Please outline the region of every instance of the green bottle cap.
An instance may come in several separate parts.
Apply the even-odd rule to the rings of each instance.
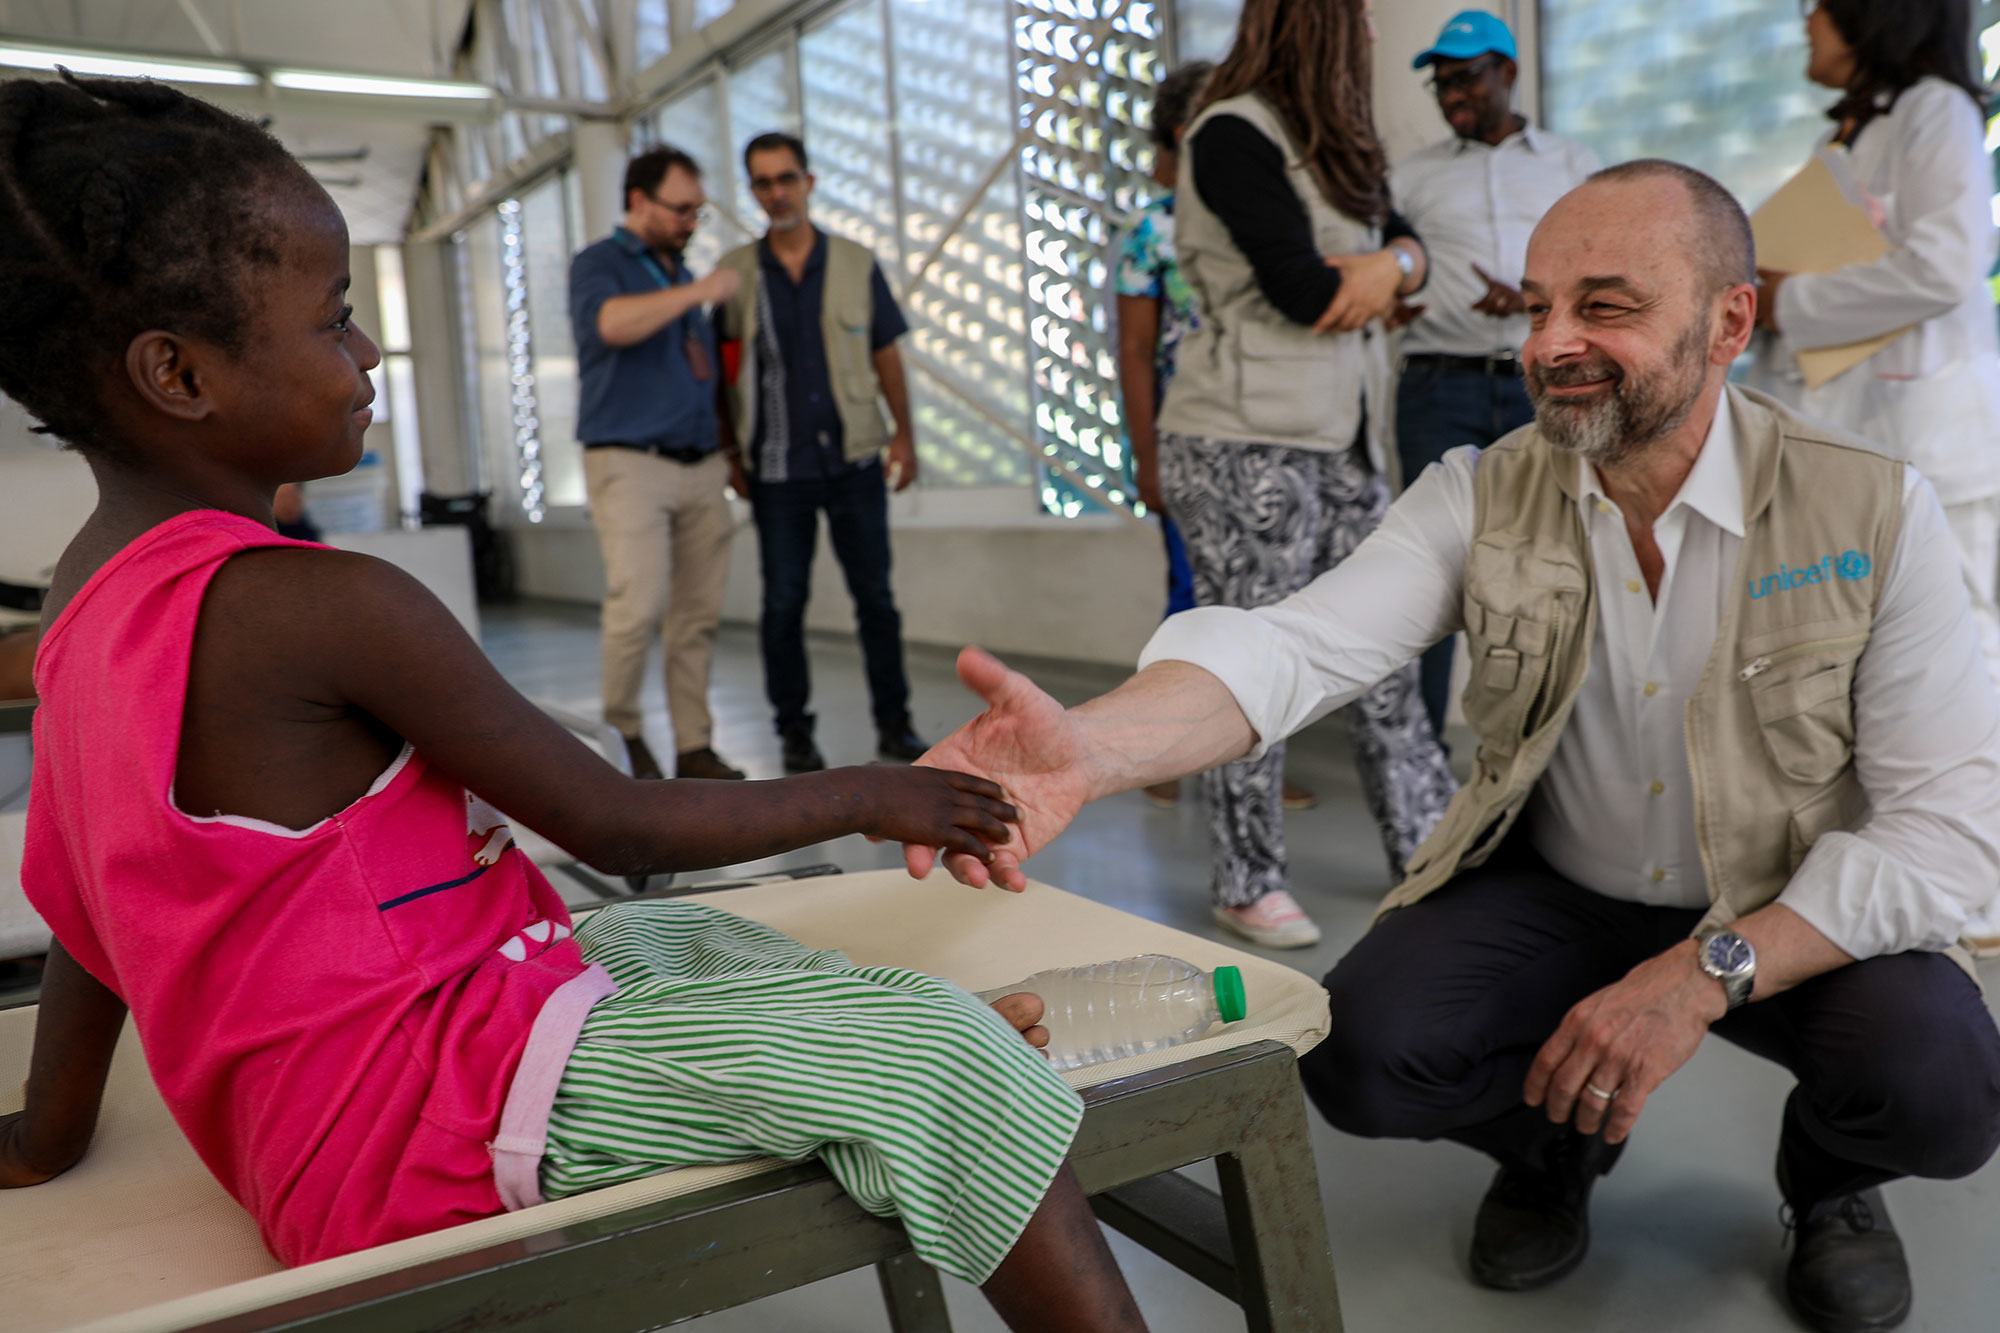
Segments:
[[[1239,968],[1235,966],[1221,966],[1214,970],[1213,981],[1218,1007],[1222,1021],[1226,1023],[1240,1021],[1247,1016],[1247,996],[1244,982]]]

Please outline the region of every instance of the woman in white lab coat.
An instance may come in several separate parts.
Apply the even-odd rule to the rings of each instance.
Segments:
[[[1915,465],[1934,485],[1960,550],[1983,656],[2000,683],[2000,614],[1994,598],[2000,570],[2000,337],[1989,279],[1995,257],[1994,170],[1985,145],[1984,91],[1973,70],[1971,0],[1807,0],[1808,78],[1845,94],[1829,113],[1837,126],[1825,142],[1845,151],[1850,176],[1892,248],[1881,260],[1818,274],[1762,274],[1761,317],[1794,349],[1838,346],[1909,328],[1862,363],[1803,395],[1802,408]],[[2000,950],[2000,908],[1968,925],[1969,940]]]
[[[1808,0],[1809,79],[1845,94],[1828,114],[1837,124],[1824,143],[1837,146],[1892,249],[1880,260],[1818,274],[1764,274],[1761,316],[1794,349],[1838,346],[1909,328],[1862,363],[1803,396],[1803,409],[1913,464],[1934,484],[1961,549],[1985,659],[2000,682],[2000,612],[1995,609],[1995,583],[2000,574],[2000,338],[1989,278],[1995,258],[1994,169],[1985,147],[1983,96],[1972,66],[1971,0]]]

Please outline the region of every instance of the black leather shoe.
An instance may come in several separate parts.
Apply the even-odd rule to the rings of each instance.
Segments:
[[[1785,1290],[1795,1313],[1810,1326],[1825,1333],[1877,1333],[1900,1326],[1912,1310],[1912,1286],[1904,1250],[1878,1189],[1871,1189],[1821,1202],[1801,1215],[1787,1208],[1786,1228],[1794,1233],[1795,1247],[1786,1271]]]
[[[795,729],[781,733],[782,760],[785,771],[790,774],[822,771],[826,766],[825,760],[815,743],[811,731],[807,729]]]
[[[1576,1268],[1589,1250],[1588,1197],[1597,1178],[1611,1169],[1624,1145],[1606,1146],[1600,1138],[1570,1132],[1551,1151],[1552,1164],[1540,1169],[1503,1165],[1477,1212],[1471,1250],[1471,1272],[1478,1284],[1498,1290],[1527,1291],[1550,1285]]]
[[[664,776],[656,759],[643,739],[638,737],[623,737],[633,778],[648,780],[661,780]]]
[[[906,721],[900,726],[883,728],[878,731],[878,756],[886,761],[912,762],[928,751],[929,745],[916,734]]]
[[[728,764],[711,748],[707,746],[680,752],[677,757],[677,777],[684,778],[719,780],[743,780],[747,776],[744,772]]]

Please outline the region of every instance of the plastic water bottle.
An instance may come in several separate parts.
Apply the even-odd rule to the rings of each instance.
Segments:
[[[1046,1007],[1042,1023],[1051,1032],[1047,1052],[1056,1070],[1109,1062],[1202,1038],[1217,1022],[1239,1022],[1247,1013],[1246,992],[1239,968],[1223,965],[1210,974],[1179,958],[1150,954],[1097,964],[1043,971],[1014,984],[979,993],[988,1002],[1024,990],[1041,996]]]

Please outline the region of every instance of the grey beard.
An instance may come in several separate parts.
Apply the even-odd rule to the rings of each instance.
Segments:
[[[1600,467],[1616,467],[1684,424],[1700,397],[1707,346],[1712,332],[1708,321],[1701,321],[1677,339],[1663,372],[1655,379],[1639,381],[1628,379],[1615,383],[1607,396],[1591,404],[1571,404],[1547,398],[1538,372],[1531,370],[1526,378],[1540,433],[1557,449],[1578,455]]]
[[[1622,385],[1617,385],[1607,397],[1589,405],[1536,400],[1536,422],[1544,438],[1557,449],[1580,456],[1598,466],[1615,466],[1635,455],[1648,441],[1637,440],[1628,424],[1630,413]]]

